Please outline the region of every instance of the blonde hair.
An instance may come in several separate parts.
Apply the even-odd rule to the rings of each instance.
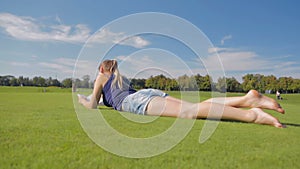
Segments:
[[[123,89],[123,78],[120,73],[118,69],[118,65],[117,60],[113,59],[114,60],[104,60],[101,64],[100,66],[102,66],[104,70],[109,72],[113,74],[114,74],[114,78],[112,82],[112,86],[115,87],[116,87],[116,83],[118,85],[120,89]]]

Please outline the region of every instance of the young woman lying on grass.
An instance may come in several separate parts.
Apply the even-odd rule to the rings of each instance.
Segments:
[[[104,60],[99,67],[99,74],[95,81],[92,96],[90,100],[85,99],[85,97],[79,95],[78,98],[81,104],[88,108],[97,108],[97,104],[102,96],[103,98],[104,105],[112,107],[116,110],[121,111],[130,112],[143,115],[166,116],[170,117],[189,118],[209,118],[215,118],[220,119],[219,114],[223,111],[221,119],[234,120],[245,122],[271,125],[280,128],[284,127],[277,119],[269,114],[265,113],[262,109],[269,109],[284,114],[284,111],[278,103],[273,99],[262,95],[255,90],[250,90],[245,96],[239,97],[214,98],[198,103],[192,103],[177,99],[159,90],[153,89],[144,89],[137,91],[130,87],[126,79],[121,76],[118,69],[118,65],[116,60]],[[250,108],[249,110],[241,109],[239,108]],[[214,112],[209,114],[210,110]]]

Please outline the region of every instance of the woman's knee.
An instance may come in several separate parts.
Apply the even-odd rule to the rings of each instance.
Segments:
[[[200,105],[196,104],[183,104],[180,111],[179,116],[181,118],[193,119],[197,118],[198,110],[198,106]]]

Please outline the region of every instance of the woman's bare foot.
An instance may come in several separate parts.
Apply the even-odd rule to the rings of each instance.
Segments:
[[[251,90],[244,96],[245,98],[245,103],[248,107],[255,108],[260,108],[274,110],[280,113],[284,114],[285,112],[284,110],[274,99],[264,96],[257,91],[255,90]]]
[[[254,112],[256,118],[255,119],[253,122],[258,124],[262,124],[271,125],[278,128],[283,128],[283,125],[274,117],[269,114],[265,113],[264,111],[259,108],[253,108],[249,110],[253,112]]]

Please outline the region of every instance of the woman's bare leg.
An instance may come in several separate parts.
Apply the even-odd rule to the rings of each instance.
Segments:
[[[205,101],[203,102],[210,102],[214,103],[225,104],[226,106],[230,106],[240,108],[258,108],[275,110],[276,111],[284,114],[284,110],[281,107],[274,99],[264,96],[255,90],[250,90],[245,96],[237,97],[226,97],[212,98]]]
[[[211,102],[205,102],[193,104],[194,103],[185,102],[169,96],[165,98],[157,97],[151,100],[147,108],[147,115],[155,115],[172,117],[187,118],[203,118],[222,119],[235,120],[239,121],[246,122],[271,125],[277,127],[282,127],[282,124],[274,117],[264,112],[259,108],[253,108],[249,110],[244,110],[229,106]]]

